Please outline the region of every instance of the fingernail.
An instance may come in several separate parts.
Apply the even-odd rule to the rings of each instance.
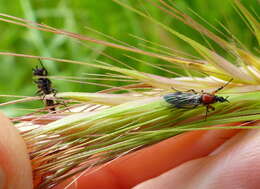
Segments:
[[[6,178],[4,170],[0,167],[0,189],[3,189],[6,181]]]

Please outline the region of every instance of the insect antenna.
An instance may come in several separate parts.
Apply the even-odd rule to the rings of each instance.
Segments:
[[[214,94],[218,92],[224,88],[230,83],[231,83],[231,82],[233,79],[234,78],[230,79],[227,83],[220,87],[211,94]]]
[[[44,69],[44,75],[47,76],[48,75],[48,71],[47,70],[43,64],[42,60],[40,59],[38,59],[40,63],[40,66],[41,64],[43,71]]]
[[[39,57],[38,61],[39,59],[40,65],[43,66],[41,67],[45,69],[44,65],[43,64],[41,59]]]
[[[229,99],[228,101],[229,96],[228,95],[225,99],[226,101],[230,103]]]

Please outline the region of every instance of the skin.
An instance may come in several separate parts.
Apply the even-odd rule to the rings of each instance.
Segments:
[[[97,169],[86,172],[75,182],[69,186],[73,177],[56,187],[54,189],[64,189],[67,185],[67,189],[91,189],[95,188],[102,189],[126,189],[134,187],[134,189],[159,189],[157,188],[169,189],[176,188],[187,189],[196,187],[201,189],[234,188],[252,189],[260,187],[260,130],[246,130],[242,131],[234,130],[218,130],[214,131],[202,131],[190,132],[171,138],[152,146],[127,155]],[[5,188],[28,189],[32,188],[32,177],[30,164],[24,142],[19,134],[7,118],[0,114],[0,136],[0,148],[1,152],[0,163],[0,188]]]
[[[9,120],[0,112],[0,155],[0,188],[9,189],[28,189],[32,188],[32,176],[31,167],[30,163],[29,158],[25,144],[17,129],[15,129]]]

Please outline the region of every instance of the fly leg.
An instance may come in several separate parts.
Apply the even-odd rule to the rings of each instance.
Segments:
[[[57,90],[53,88],[51,88],[51,94],[52,92],[54,97],[55,97],[57,93]]]
[[[198,91],[197,93],[194,89],[190,89],[185,92],[193,92],[194,94],[198,94]]]
[[[35,94],[41,96],[43,95],[43,93],[39,88],[38,92],[37,90]]]
[[[181,91],[173,87],[170,88],[178,92],[182,92]]]
[[[192,109],[196,108],[199,104],[197,104],[193,106]]]
[[[211,109],[213,112],[215,109],[216,108],[210,105],[208,105],[209,109]]]
[[[205,119],[206,121],[209,111],[210,108],[213,112],[215,109],[213,106],[209,105],[207,105],[206,108],[206,114]]]
[[[43,93],[42,96],[42,100],[44,101],[46,96],[47,95]]]
[[[199,104],[197,104],[191,107],[186,107],[175,105],[175,108],[184,109],[189,109],[187,110],[192,109],[193,109],[197,107]]]
[[[194,89],[190,89],[185,92],[194,92],[192,93],[197,94],[199,93],[194,90]],[[178,92],[183,92],[173,87],[170,88]]]
[[[53,105],[59,106],[57,105],[63,105],[64,107],[64,109],[69,110],[67,111],[71,112],[69,108],[65,102],[59,99],[60,100]]]
[[[205,120],[207,120],[207,118],[209,110],[209,105],[206,106],[206,111]]]
[[[57,102],[53,105],[63,105],[67,111],[68,110],[70,113],[70,110],[65,102],[61,100],[58,98],[57,97],[58,102]],[[52,88],[51,91],[52,92],[54,97],[56,97],[57,91],[56,89]]]

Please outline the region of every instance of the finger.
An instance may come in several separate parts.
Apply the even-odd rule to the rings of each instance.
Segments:
[[[166,189],[179,188],[194,188],[194,186],[201,189],[234,188],[259,188],[260,184],[259,176],[260,178],[260,131],[253,130],[249,131],[244,131],[240,133],[224,145],[209,156],[188,162],[160,176],[138,185],[135,189],[145,189],[162,188]]]
[[[229,138],[233,136],[238,131],[232,130],[222,130],[220,131],[199,131],[186,133],[166,140],[150,147],[148,147],[118,159],[114,161],[106,166],[95,171],[89,172],[79,178],[71,188],[82,188],[89,189],[98,188],[115,189],[130,188],[141,182],[161,174],[166,171],[171,169],[187,161],[207,155],[223,143]],[[70,180],[65,185],[71,182]],[[59,188],[65,187],[63,186]]]
[[[24,142],[22,138],[19,133],[9,120],[1,113],[0,114],[0,171],[0,188],[13,189],[28,189],[33,188],[32,183],[32,172],[27,150]]]

